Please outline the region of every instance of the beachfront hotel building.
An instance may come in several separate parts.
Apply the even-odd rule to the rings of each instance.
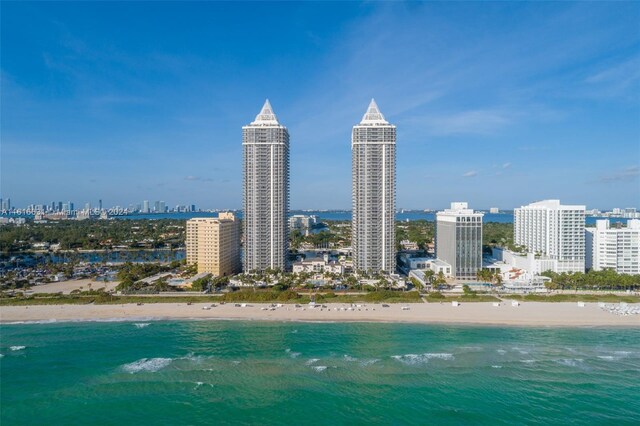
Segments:
[[[245,250],[243,268],[245,272],[264,270],[268,268],[286,270],[288,265],[289,230],[288,226],[289,206],[289,134],[287,128],[279,123],[268,100],[253,122],[243,128],[243,204],[244,212],[243,223]]]
[[[435,243],[436,257],[451,266],[451,275],[457,280],[476,280],[478,270],[482,269],[482,225],[483,213],[472,211],[466,202],[453,202],[450,209],[446,209],[436,214],[436,226]]]
[[[395,199],[396,127],[385,120],[373,98],[360,123],[354,126],[352,132],[352,242],[354,269],[358,271],[375,272],[384,271],[395,274],[396,264],[395,235]]]
[[[553,272],[585,272],[585,215],[586,207],[582,205],[561,205],[559,200],[545,200],[514,209],[514,243],[525,248],[527,252],[534,253],[537,257],[555,260]]]
[[[597,220],[595,227],[585,228],[586,262],[586,270],[600,271],[606,269],[611,269],[623,274],[640,274],[640,220],[633,219],[628,221],[626,227],[611,227],[610,220]]]
[[[227,276],[236,274],[241,271],[240,248],[240,229],[239,220],[231,213],[220,213],[217,218],[194,218],[186,221],[186,256],[187,264],[197,264],[197,273],[209,273],[215,276]]]

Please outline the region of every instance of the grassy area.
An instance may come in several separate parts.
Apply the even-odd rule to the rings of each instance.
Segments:
[[[359,295],[344,295],[329,293],[317,296],[316,301],[320,303],[354,303],[358,302],[365,303],[422,303],[419,293],[415,291],[407,292],[383,291],[377,291]]]
[[[294,303],[307,304],[310,300],[310,295],[297,293],[292,291],[264,291],[242,290],[221,295],[163,296],[159,295],[145,296],[136,295],[114,296],[93,292],[75,295],[47,294],[32,295],[27,297],[0,297],[0,306],[56,305],[63,304],[101,304],[162,303],[218,303],[223,301],[230,303]],[[316,295],[316,302],[321,303],[421,303],[423,299],[430,303],[448,303],[455,300],[461,302],[495,302],[501,299],[535,302],[596,302],[617,303],[621,302],[634,303],[640,303],[640,296],[619,296],[611,294],[596,294],[514,295],[500,295],[500,299],[492,295],[474,294],[444,295],[440,293],[430,293],[422,297],[416,291],[406,292],[384,291],[377,291],[359,295],[347,295],[330,293]]]
[[[33,295],[26,297],[0,297],[0,306],[52,305],[63,304],[94,304],[98,305],[105,304],[150,303],[212,303],[227,302],[231,303],[240,302],[263,303],[295,303],[306,304],[310,302],[310,296],[306,294],[301,294],[291,291],[264,291],[242,290],[217,296],[209,295],[177,296],[162,296],[158,295],[146,296],[134,295],[114,296],[103,294],[93,294],[63,295],[59,294]],[[316,302],[321,303],[353,303],[357,302],[372,303],[420,303],[421,300],[417,292],[409,292],[405,293],[389,291],[379,291],[360,295],[338,295],[331,293],[316,296]]]
[[[479,294],[472,294],[450,295],[446,296],[441,293],[430,293],[423,297],[429,303],[448,303],[452,301],[467,302],[496,302],[500,300],[497,297],[489,295]]]
[[[185,303],[192,302],[197,303],[218,302],[221,298],[212,296],[177,296],[173,297],[151,296],[96,296],[74,295],[61,295],[63,296],[47,297],[32,296],[26,297],[6,297],[0,298],[0,306],[17,306],[40,305],[80,304],[94,304],[98,305],[109,304],[150,303]]]
[[[576,302],[580,301],[585,302],[596,302],[617,303],[621,302],[634,303],[640,303],[640,296],[627,295],[622,296],[611,294],[560,294],[548,295],[530,294],[528,295],[501,295],[500,298],[505,299],[536,302]]]

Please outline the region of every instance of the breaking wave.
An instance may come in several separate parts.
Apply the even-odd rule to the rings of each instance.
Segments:
[[[292,352],[290,348],[288,348],[284,350],[286,351],[284,352],[288,353],[291,358],[296,358],[300,356],[302,354],[299,352]]]
[[[170,358],[143,358],[137,361],[127,364],[123,365],[122,368],[124,371],[132,374],[140,372],[156,372],[168,366],[174,360]]]
[[[560,359],[555,361],[557,363],[561,365],[573,367],[577,367],[583,363],[583,359]]]
[[[360,364],[362,366],[367,366],[375,364],[377,362],[381,360],[377,359],[361,359],[348,355],[344,355],[344,360],[348,362],[356,362]]]
[[[411,354],[399,355],[391,356],[391,358],[396,360],[406,365],[415,365],[424,364],[428,363],[431,359],[450,360],[454,359],[453,354],[447,353],[425,353],[423,354]]]

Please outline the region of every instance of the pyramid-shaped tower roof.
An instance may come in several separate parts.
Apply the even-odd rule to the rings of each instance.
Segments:
[[[385,119],[383,115],[380,111],[374,99],[372,99],[365,114],[364,115],[360,123],[362,125],[382,125],[389,124]]]
[[[280,125],[275,114],[268,99],[267,99],[264,104],[260,112],[255,119],[250,125]]]

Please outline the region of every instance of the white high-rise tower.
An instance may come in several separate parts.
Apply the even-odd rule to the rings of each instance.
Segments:
[[[288,243],[289,235],[288,226],[289,204],[289,138],[288,129],[279,123],[268,100],[254,121],[243,128],[243,204],[244,212],[243,223],[245,248],[243,268],[245,272],[270,268],[285,270],[288,266]]]
[[[352,238],[354,269],[358,271],[374,272],[383,271],[394,273],[396,266],[395,231],[395,161],[396,127],[387,122],[373,99],[370,104],[361,122],[353,127],[352,136]]]
[[[559,200],[544,200],[514,209],[514,243],[526,248],[528,252],[557,261],[554,272],[585,272],[585,213],[586,207],[582,205],[561,205]]]

